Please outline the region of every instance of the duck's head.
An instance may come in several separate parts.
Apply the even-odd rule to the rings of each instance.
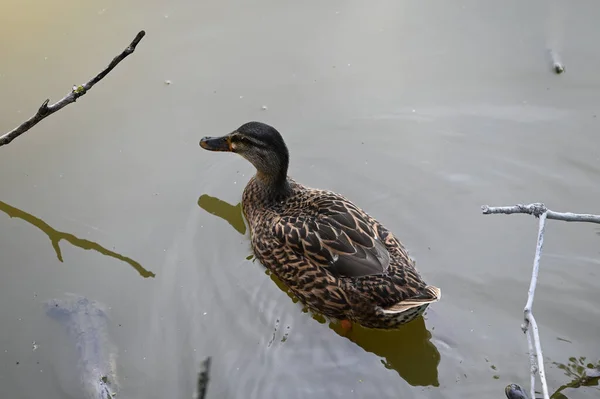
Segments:
[[[223,136],[217,137],[205,137],[200,140],[200,146],[204,149],[212,151],[216,151],[233,152],[239,154],[253,164],[257,170],[257,178],[266,183],[274,185],[285,184],[287,177],[287,172],[289,160],[289,154],[285,143],[280,133],[273,127],[264,123],[258,122],[248,122],[232,132]]]

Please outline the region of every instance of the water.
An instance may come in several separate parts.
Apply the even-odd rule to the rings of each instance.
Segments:
[[[116,394],[118,387],[118,380],[116,372],[116,362],[117,352],[110,339],[109,324],[106,306],[95,302],[83,297],[68,293],[64,298],[56,298],[45,302],[47,314],[62,325],[72,342],[73,348],[77,350],[77,369],[82,389],[77,396],[93,399],[110,399]]]
[[[51,2],[9,0],[0,6],[0,131],[9,131],[36,110],[46,97],[55,101],[99,71],[143,29],[148,33],[135,52],[80,100],[47,119],[3,149],[0,165],[0,393],[2,397],[55,399],[69,396],[59,377],[75,374],[65,334],[44,315],[42,302],[71,291],[109,305],[113,340],[119,351],[120,398],[191,398],[201,360],[213,356],[208,398],[341,397],[464,398],[503,397],[506,384],[529,385],[526,341],[520,329],[535,245],[537,223],[531,216],[483,216],[479,207],[543,201],[553,210],[600,213],[598,113],[600,104],[598,3],[441,1],[430,3],[404,1],[260,2],[75,2],[71,0]],[[444,296],[424,317],[396,332],[355,331],[345,339],[337,327],[311,317],[252,259],[247,230],[240,217],[240,195],[253,170],[240,156],[204,152],[197,144],[201,136],[226,134],[248,120],[262,120],[281,130],[291,152],[290,175],[303,184],[340,191],[386,225],[405,243],[427,282],[441,288]],[[534,309],[540,328],[551,392],[574,379],[568,371],[599,359],[598,226],[549,221]],[[596,398],[599,392],[594,386],[562,390],[568,398]],[[567,69],[563,75],[553,74],[549,47]]]

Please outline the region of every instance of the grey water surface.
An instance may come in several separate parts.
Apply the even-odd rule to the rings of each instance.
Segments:
[[[600,213],[600,26],[598,1],[367,1],[142,1],[6,0],[0,6],[0,132],[10,130],[34,113],[46,98],[55,101],[97,73],[143,29],[148,33],[136,50],[90,92],[0,150],[0,398],[64,399],[80,382],[71,375],[75,354],[61,327],[45,315],[40,302],[74,291],[111,308],[111,340],[118,349],[119,398],[192,398],[200,363],[209,355],[212,359],[208,398],[504,398],[504,386],[514,382],[529,390],[529,368],[526,340],[520,329],[535,247],[537,220],[527,215],[482,215],[480,207],[542,201],[555,211]],[[289,175],[306,185],[340,191],[392,230],[408,248],[426,282],[442,288],[442,301],[431,306],[426,315],[394,332],[376,332],[358,328],[345,338],[337,327],[305,312],[252,257],[247,228],[240,216],[240,195],[254,169],[238,155],[204,152],[197,143],[202,136],[225,134],[251,119],[274,125],[287,141],[291,156]],[[575,378],[572,373],[600,361],[600,286],[600,226],[548,221],[534,309],[540,331],[551,392]],[[563,389],[569,399],[597,398],[600,391],[595,386]],[[552,53],[567,67],[562,75],[554,74]]]

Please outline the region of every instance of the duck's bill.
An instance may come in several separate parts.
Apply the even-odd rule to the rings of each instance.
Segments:
[[[204,149],[212,151],[225,151],[230,152],[232,151],[230,138],[227,136],[222,136],[220,137],[205,137],[200,140],[200,146]]]

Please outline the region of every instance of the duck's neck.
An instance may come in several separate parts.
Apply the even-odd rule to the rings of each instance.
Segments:
[[[262,190],[270,199],[277,200],[281,200],[291,195],[292,189],[286,173],[278,175],[266,174],[260,171],[257,171],[255,180]]]
[[[292,190],[287,175],[289,160],[289,156],[287,151],[282,151],[274,156],[260,160],[263,162],[256,162],[255,166],[257,170],[256,175],[256,181],[261,187],[266,194],[274,199],[282,199],[290,195]]]

